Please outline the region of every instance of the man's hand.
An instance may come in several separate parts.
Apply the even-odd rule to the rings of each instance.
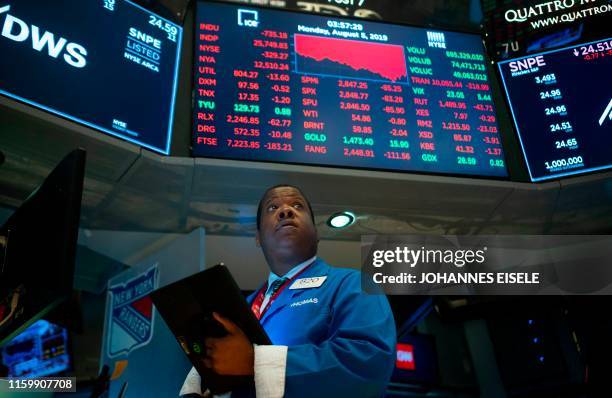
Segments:
[[[205,366],[220,375],[254,375],[254,350],[252,344],[241,329],[231,321],[223,317],[216,313],[213,313],[213,317],[222,324],[228,333],[227,336],[220,338],[206,338],[205,342],[206,356],[203,361]]]

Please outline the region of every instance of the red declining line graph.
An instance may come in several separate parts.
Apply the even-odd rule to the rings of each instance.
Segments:
[[[367,70],[393,82],[407,78],[406,62],[403,47],[398,45],[365,42],[353,40],[330,38],[295,34],[295,51],[301,56],[321,61],[326,59],[352,68],[356,70]]]

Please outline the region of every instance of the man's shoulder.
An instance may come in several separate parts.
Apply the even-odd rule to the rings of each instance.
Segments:
[[[331,266],[330,264],[329,269],[330,276],[331,275],[342,278],[343,277],[358,277],[362,274],[359,270],[352,268]]]
[[[378,294],[369,294],[365,292],[362,285],[368,282],[368,278],[363,279],[364,275],[360,270],[352,268],[337,267],[328,265],[328,277],[323,286],[327,285],[325,296],[331,299],[334,305],[345,305],[349,303],[355,304],[352,308],[359,308],[363,309],[363,305],[370,305],[374,306],[380,314],[390,311],[387,300],[382,291]]]
[[[324,268],[327,274],[336,277],[344,277],[352,275],[353,276],[359,276],[361,272],[357,269],[347,267],[339,266],[332,265],[324,261],[323,259],[319,258],[317,262],[319,266]]]
[[[342,284],[359,284],[361,279],[361,273],[359,270],[352,268],[333,266],[328,264],[321,260],[321,261],[327,270],[327,276],[330,281],[337,285]]]
[[[330,281],[329,285],[334,285],[336,289],[340,288],[348,293],[349,292],[356,292],[360,294],[364,293],[364,286],[367,285],[371,292],[381,291],[379,292],[384,295],[382,290],[380,290],[380,286],[374,285],[371,279],[367,277],[367,274],[363,274],[359,269],[332,266],[328,264],[324,263],[328,270],[328,276]],[[367,294],[367,296],[378,296],[378,294],[370,295],[372,294]]]

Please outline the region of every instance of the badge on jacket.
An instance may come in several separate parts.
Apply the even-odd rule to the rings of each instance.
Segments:
[[[318,277],[301,278],[296,280],[289,288],[290,290],[301,289],[315,288],[319,287],[323,284],[327,277],[328,276],[322,276]]]

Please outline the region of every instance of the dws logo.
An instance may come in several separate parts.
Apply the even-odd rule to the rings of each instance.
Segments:
[[[29,37],[31,32],[32,44],[32,48],[37,51],[42,52],[45,47],[47,47],[48,55],[53,58],[57,58],[64,49],[66,53],[63,56],[64,61],[75,68],[81,68],[85,67],[87,63],[86,59],[87,51],[83,46],[72,42],[68,43],[66,39],[61,36],[57,42],[53,33],[46,31],[41,35],[40,28],[35,25],[28,26],[24,21],[9,14],[10,5],[0,7],[0,15],[7,14],[2,27],[1,36],[16,42],[25,42]]]

